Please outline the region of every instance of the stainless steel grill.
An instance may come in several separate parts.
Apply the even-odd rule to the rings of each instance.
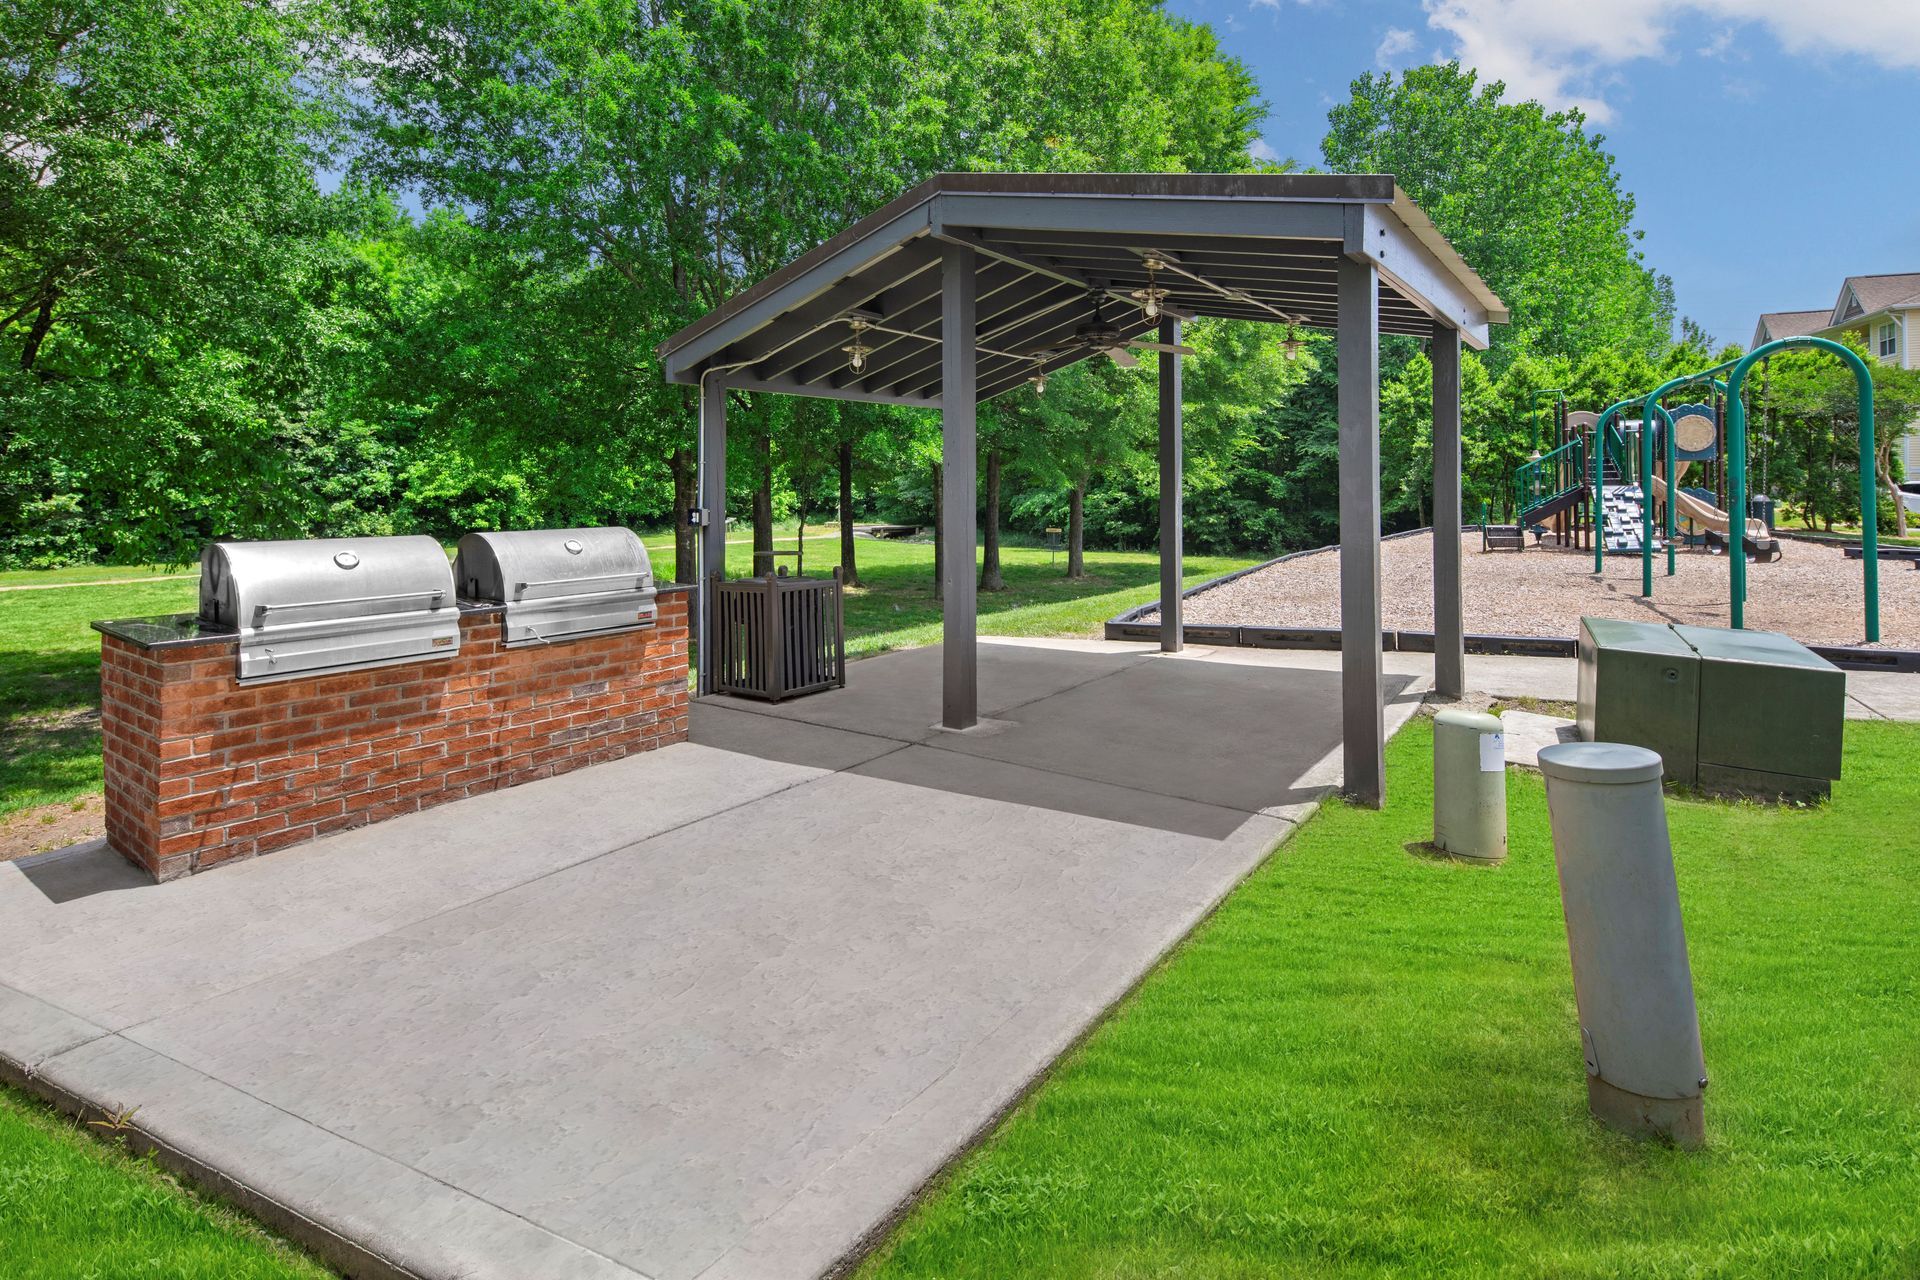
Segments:
[[[648,553],[635,532],[621,527],[470,533],[460,541],[453,571],[462,599],[504,606],[505,642],[511,647],[549,642],[568,637],[652,626],[657,613],[655,584]]]
[[[453,656],[459,649],[458,613],[451,570],[442,547],[429,536],[216,543],[205,546],[201,557],[200,614],[201,621],[235,630],[239,636],[238,678],[248,680],[366,667],[401,661]]]

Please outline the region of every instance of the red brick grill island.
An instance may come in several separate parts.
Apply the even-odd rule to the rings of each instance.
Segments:
[[[502,606],[460,605],[458,654],[379,667],[244,684],[237,679],[237,636],[203,633],[193,615],[94,624],[102,633],[102,722],[108,840],[123,855],[162,881],[439,804],[685,740],[688,732],[688,591],[668,586],[659,590],[657,623],[649,628],[570,638],[534,647],[505,647]]]

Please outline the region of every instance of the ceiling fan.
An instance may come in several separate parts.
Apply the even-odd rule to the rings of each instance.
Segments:
[[[1089,293],[1093,309],[1092,319],[1076,328],[1071,340],[1013,353],[1039,362],[1046,362],[1082,352],[1097,352],[1105,355],[1122,367],[1135,367],[1139,363],[1132,350],[1141,350],[1188,356],[1196,354],[1194,349],[1183,344],[1159,342],[1127,337],[1122,331],[1106,321],[1103,313],[1105,298],[1098,290]]]

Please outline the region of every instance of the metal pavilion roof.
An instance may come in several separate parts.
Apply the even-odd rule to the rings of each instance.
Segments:
[[[1332,329],[1337,325],[1336,269],[1342,257],[1371,261],[1378,269],[1379,331],[1427,338],[1438,325],[1458,329],[1467,345],[1485,349],[1488,325],[1507,321],[1507,310],[1388,175],[1096,174],[942,174],[928,180],[676,333],[659,348],[669,382],[694,383],[709,371],[725,370],[728,387],[935,407],[941,403],[941,262],[948,245],[963,245],[976,251],[977,399],[983,401],[1025,383],[1028,377],[1091,357],[1087,348],[1040,359],[1030,352],[1067,343],[1097,316],[1130,340],[1158,327],[1130,295],[1149,284],[1148,258],[1163,264],[1152,283],[1168,291],[1161,307],[1178,317],[1215,316]],[[871,353],[858,373],[842,349],[852,342],[858,320]]]

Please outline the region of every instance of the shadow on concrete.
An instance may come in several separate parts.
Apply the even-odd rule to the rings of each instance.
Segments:
[[[64,848],[13,860],[10,864],[52,903],[64,903],[111,892],[150,887],[156,882],[110,848],[105,839],[101,838]]]
[[[1169,659],[1151,650],[992,641],[980,644],[980,730],[958,734],[940,730],[940,655],[938,647],[882,655],[850,666],[847,688],[774,705],[730,697],[703,698],[693,709],[692,738],[701,744],[764,758],[1214,839],[1226,839],[1254,813],[1311,800],[1324,790],[1324,777],[1307,778],[1340,743],[1339,672],[1292,666],[1278,653],[1269,660],[1211,660],[1196,652]],[[1386,695],[1397,698],[1413,677],[1388,676]]]

